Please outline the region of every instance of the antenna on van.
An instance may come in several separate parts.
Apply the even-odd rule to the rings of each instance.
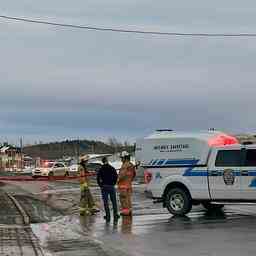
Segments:
[[[155,131],[160,132],[170,131],[169,132],[174,131],[171,129],[158,129]]]

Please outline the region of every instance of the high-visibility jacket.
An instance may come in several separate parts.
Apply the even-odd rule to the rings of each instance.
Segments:
[[[89,186],[89,182],[87,174],[88,174],[87,170],[81,165],[79,165],[79,167],[78,171],[79,175],[80,187],[81,191],[85,191],[83,190]]]
[[[118,180],[118,187],[119,191],[124,190],[132,191],[132,182],[134,179],[136,175],[135,167],[131,162],[127,161],[123,163],[120,170]]]

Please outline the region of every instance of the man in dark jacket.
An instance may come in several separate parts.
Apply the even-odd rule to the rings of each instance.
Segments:
[[[103,165],[99,171],[98,170],[97,179],[98,185],[100,186],[102,194],[106,216],[104,217],[106,221],[106,222],[110,222],[111,217],[110,216],[110,211],[108,202],[109,196],[112,203],[113,209],[114,222],[117,222],[118,218],[119,218],[117,205],[116,192],[115,186],[117,182],[118,176],[116,171],[115,168],[110,165],[106,157],[102,158]]]

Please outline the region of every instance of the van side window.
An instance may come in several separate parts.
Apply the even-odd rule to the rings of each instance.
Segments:
[[[246,152],[245,166],[256,166],[256,149],[247,149]]]
[[[216,168],[217,167],[230,167],[241,166],[241,163],[242,155],[240,150],[220,150],[217,155],[215,163]]]

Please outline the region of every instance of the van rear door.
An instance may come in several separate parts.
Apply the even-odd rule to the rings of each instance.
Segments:
[[[213,148],[212,151],[211,156],[209,160],[209,165],[208,173],[210,194],[212,200],[237,200],[241,198],[241,165],[243,158],[243,154],[241,150],[241,145],[236,145],[234,146],[219,148]]]

